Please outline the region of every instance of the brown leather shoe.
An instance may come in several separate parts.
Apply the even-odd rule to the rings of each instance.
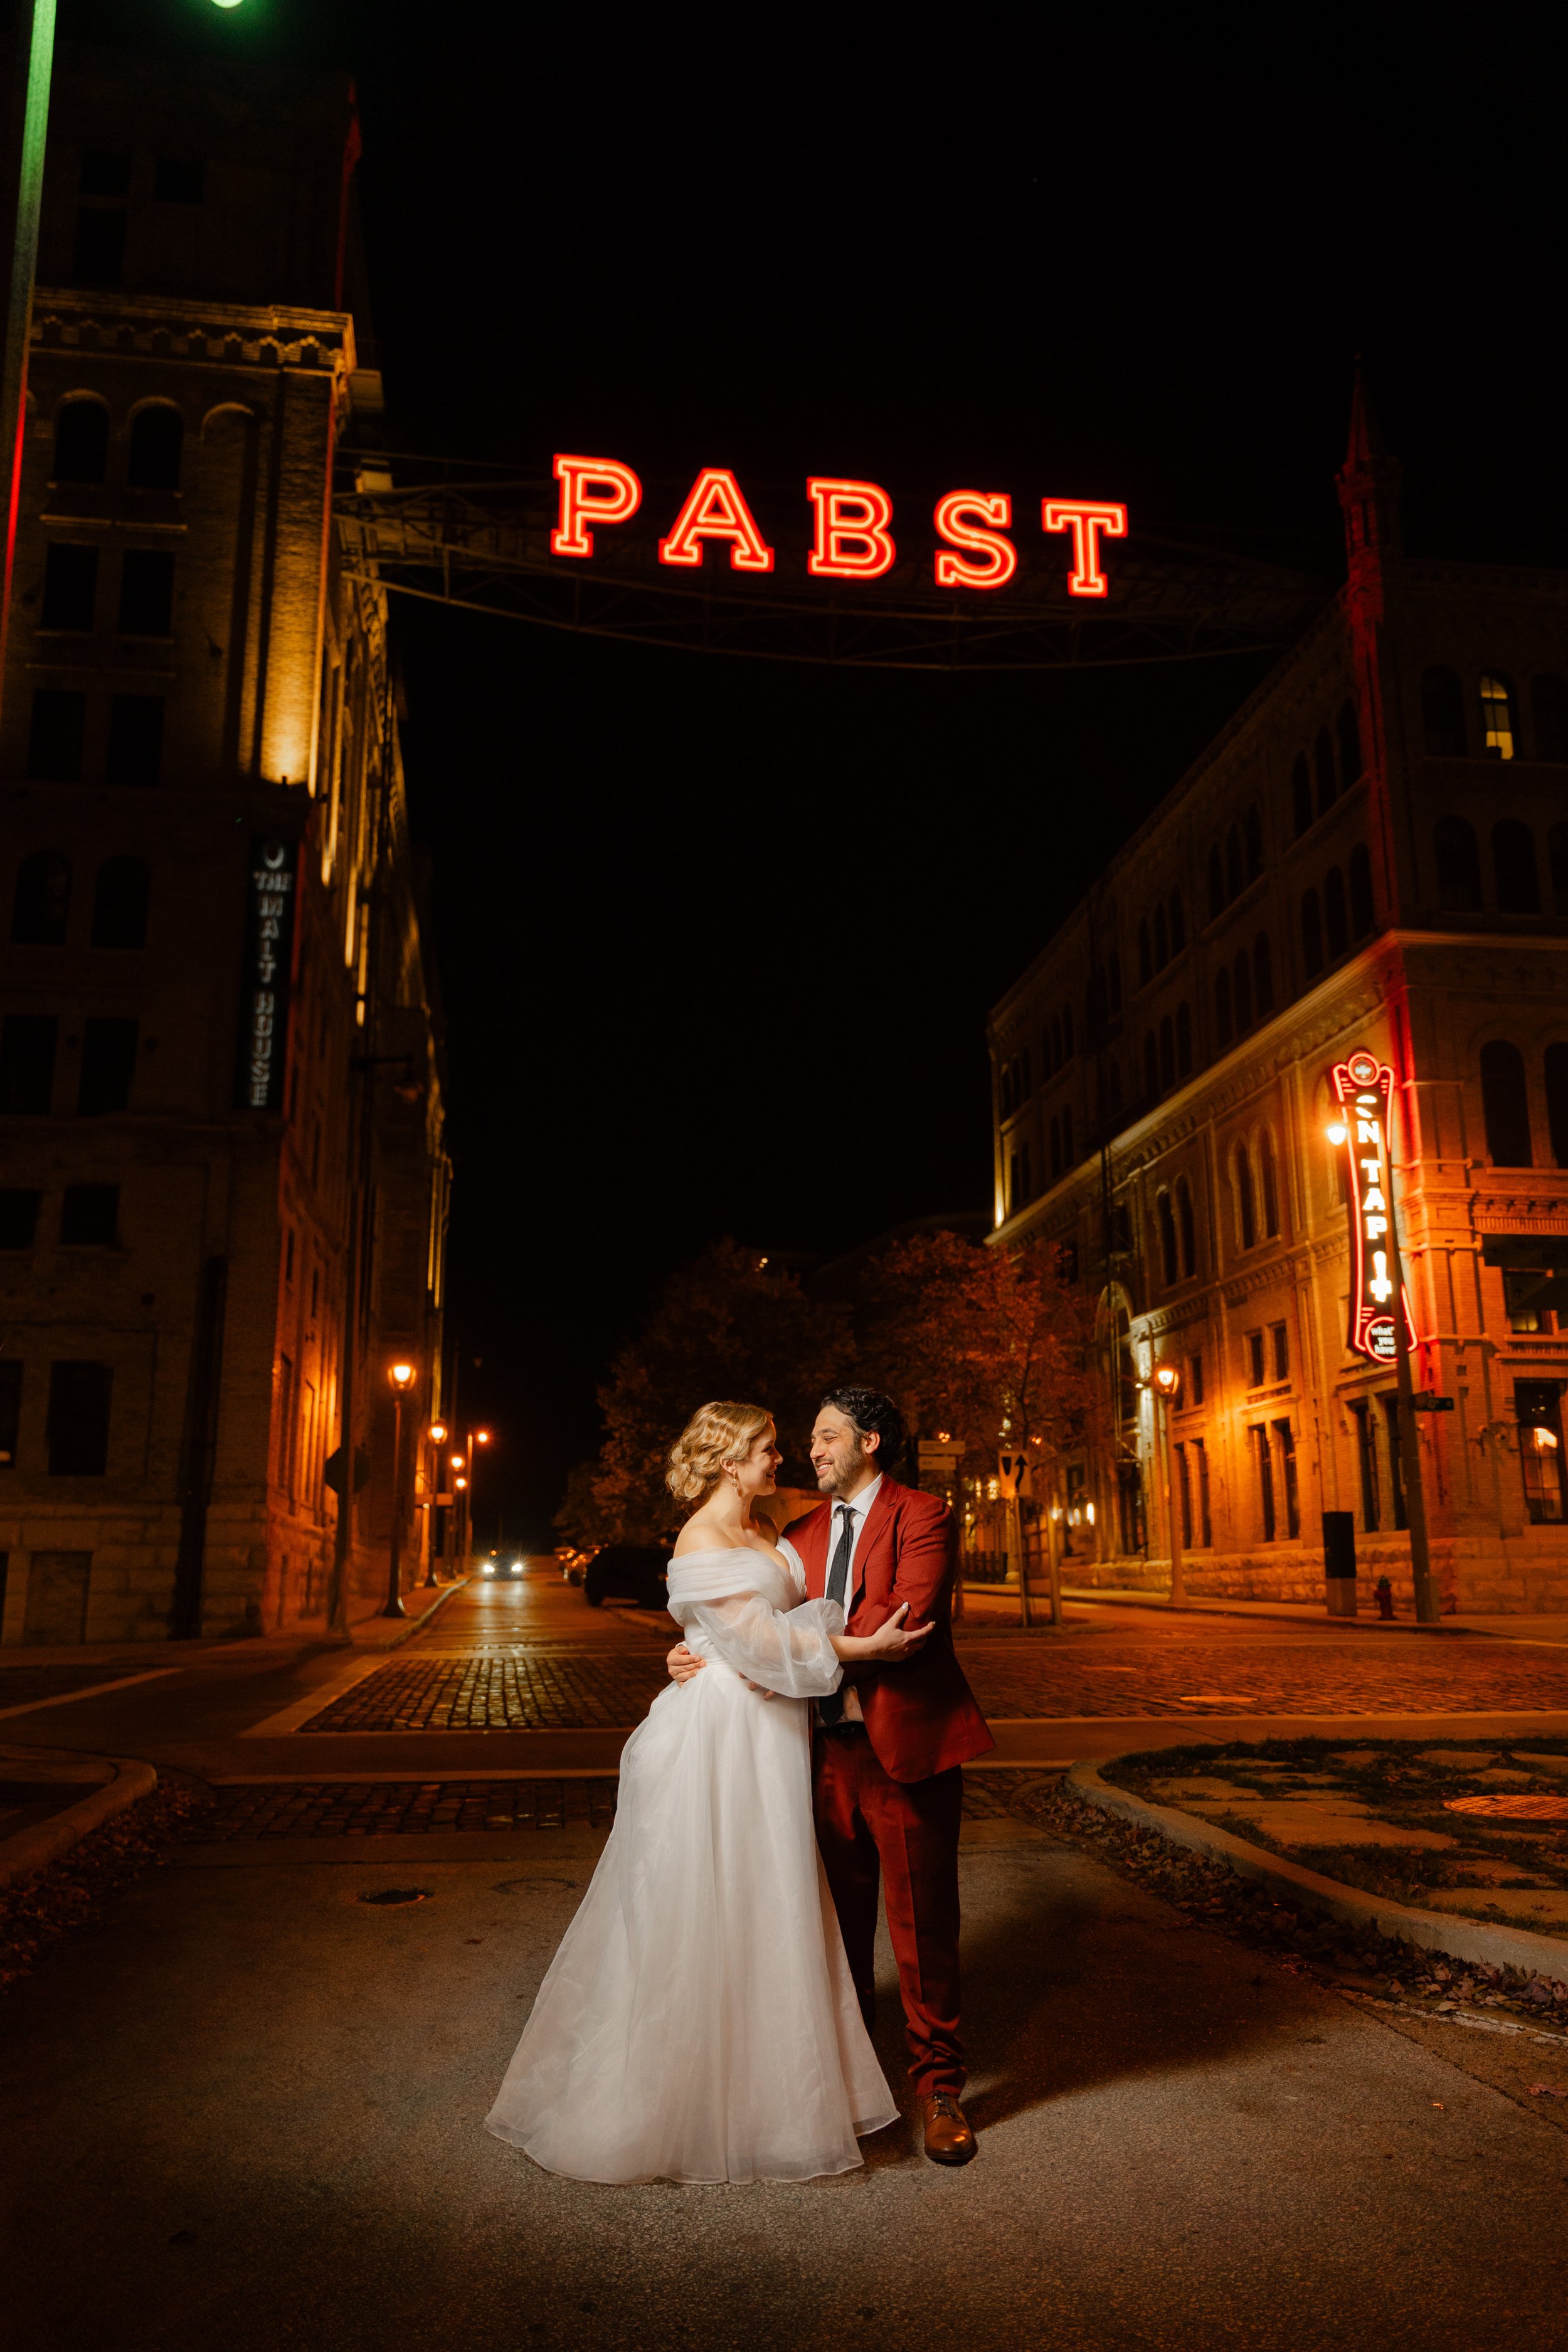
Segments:
[[[925,2154],[933,2162],[952,2166],[965,2165],[978,2152],[975,2137],[954,2095],[946,2092],[920,2097],[918,2102],[923,2126]]]

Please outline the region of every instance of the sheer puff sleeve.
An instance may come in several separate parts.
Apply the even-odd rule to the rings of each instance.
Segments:
[[[786,1611],[776,1608],[757,1590],[736,1591],[737,1575],[704,1559],[699,1568],[683,1559],[671,1562],[668,1612],[685,1630],[700,1632],[715,1655],[748,1680],[783,1696],[802,1699],[825,1696],[837,1688],[843,1673],[830,1638],[844,1632],[844,1612],[838,1601],[808,1601]]]

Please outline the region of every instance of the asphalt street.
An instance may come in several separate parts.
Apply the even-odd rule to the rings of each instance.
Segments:
[[[384,1665],[377,1652],[250,1643],[184,1654],[174,1675],[6,1718],[10,1744],[140,1756],[211,1784],[222,1812],[0,2001],[0,2169],[5,2190],[3,2342],[35,2352],[259,2352],[281,2347],[522,2352],[525,2347],[901,2347],[931,2337],[989,2346],[1314,2352],[1364,2343],[1439,2352],[1501,2333],[1519,2352],[1561,2347],[1568,2137],[1538,2113],[1328,1989],[1175,1912],[1093,1858],[977,1800],[962,1856],[975,2164],[954,2173],[927,2164],[908,2120],[865,2144],[865,2169],[827,2182],[724,2189],[599,2187],[555,2179],[484,2133],[482,2121],[540,1979],[605,1837],[617,1733],[602,1729],[309,1733],[324,1698]],[[534,1578],[519,1592],[458,1591],[393,1660],[516,1647],[637,1666],[663,1652],[665,1631]],[[1137,1622],[1131,1610],[1086,1612],[1039,1652],[1124,1667],[1161,1643],[1202,1647],[1215,1692],[1257,1624]],[[1116,1733],[1112,1720],[1032,1718],[1039,1761]],[[902,2055],[885,1953],[882,2063],[900,2081]],[[1141,1740],[1193,1738],[1186,1707],[1137,1726]],[[142,1653],[100,1659],[107,1680],[168,1663]],[[1280,1627],[1268,1643],[1321,1647],[1337,1637]],[[509,1779],[551,1781],[503,1805]],[[1361,1684],[1375,1698],[1375,1650]]]

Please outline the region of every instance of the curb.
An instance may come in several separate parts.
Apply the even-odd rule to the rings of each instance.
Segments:
[[[107,1758],[94,1759],[112,1766],[114,1776],[51,1818],[0,1843],[0,1887],[39,1870],[61,1858],[105,1821],[153,1792],[159,1776],[152,1766],[137,1760]]]
[[[409,1617],[405,1623],[389,1620],[395,1629],[386,1640],[378,1643],[356,1643],[353,1638],[354,1627],[351,1625],[348,1641],[343,1646],[356,1648],[372,1654],[378,1654],[395,1648],[427,1626],[449,1599],[465,1588],[468,1579],[464,1578],[446,1587],[420,1615]],[[372,1625],[380,1621],[380,1612],[374,1612],[368,1617],[354,1622],[357,1626]]]
[[[1367,1895],[1260,1849],[1212,1824],[1171,1809],[1152,1805],[1103,1780],[1095,1762],[1075,1764],[1063,1783],[1090,1805],[1173,1843],[1226,1861],[1237,1872],[1354,1927],[1374,1927],[1382,1936],[1459,1959],[1510,1969],[1568,1984],[1568,1943],[1525,1929],[1490,1926],[1448,1914],[1436,1914]]]

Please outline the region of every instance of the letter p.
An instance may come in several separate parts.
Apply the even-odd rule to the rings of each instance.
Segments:
[[[616,524],[630,519],[641,505],[641,482],[629,467],[612,459],[556,454],[552,472],[561,485],[558,525],[551,534],[551,551],[559,556],[591,558],[594,552],[593,524]]]

